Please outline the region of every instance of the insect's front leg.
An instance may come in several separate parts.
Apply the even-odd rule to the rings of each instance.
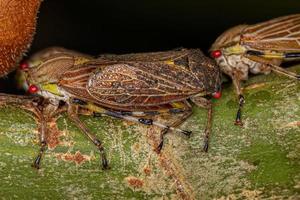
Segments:
[[[243,125],[241,117],[242,115],[242,109],[245,102],[245,99],[242,92],[241,85],[241,81],[238,79],[234,77],[232,78],[233,82],[236,92],[238,96],[238,101],[239,105],[238,110],[236,115],[235,124],[236,125],[242,126]]]
[[[42,98],[41,97],[33,96],[18,95],[14,95],[2,93],[0,93],[0,105],[14,105],[22,107],[27,106],[27,107],[31,107],[33,103],[41,101]]]
[[[198,106],[207,109],[207,122],[206,127],[204,133],[204,142],[203,151],[206,152],[208,151],[209,143],[209,137],[211,132],[212,122],[212,105],[211,101],[203,97],[199,97],[201,96],[197,97],[192,97],[191,100]]]
[[[33,168],[40,169],[40,166],[41,160],[47,148],[46,136],[47,134],[47,123],[43,115],[43,111],[41,110],[37,110],[36,114],[38,114],[38,124],[39,138],[40,148],[39,152],[32,165]]]
[[[34,114],[38,122],[39,138],[40,144],[41,146],[37,157],[32,165],[34,168],[39,169],[40,167],[40,163],[44,153],[47,147],[46,139],[47,131],[47,116],[48,116],[52,115],[48,112],[53,109],[47,108],[46,107],[45,101],[42,97],[30,96],[16,95],[0,94],[0,103],[4,105],[13,105],[17,106]],[[49,104],[48,106],[53,106]],[[55,108],[54,108],[55,111],[57,109]]]
[[[44,154],[47,149],[47,135],[48,129],[47,125],[49,121],[50,120],[58,114],[60,110],[58,101],[57,100],[54,104],[50,102],[46,99],[34,108],[34,113],[38,120],[39,139],[40,145],[40,149],[38,154],[32,166],[33,167],[37,169],[40,169],[41,160],[44,155]]]
[[[108,162],[106,156],[106,155],[102,142],[93,134],[90,131],[81,121],[78,117],[78,105],[70,104],[69,103],[68,111],[68,115],[69,117],[74,123],[93,143],[98,149],[100,153],[102,164],[102,168],[105,169],[109,169]]]

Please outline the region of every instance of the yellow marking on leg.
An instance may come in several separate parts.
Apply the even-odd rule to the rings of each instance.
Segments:
[[[174,65],[174,61],[173,60],[169,60],[164,62],[169,65]]]
[[[175,108],[184,108],[185,107],[184,103],[180,102],[175,102],[170,104]]]
[[[105,113],[106,111],[107,110],[103,108],[91,103],[89,103],[85,105],[80,106],[94,112],[101,113]]]
[[[273,58],[277,59],[275,58],[280,59],[286,58],[285,57],[283,53],[282,53],[266,53],[263,55],[261,56],[268,59],[275,59]]]

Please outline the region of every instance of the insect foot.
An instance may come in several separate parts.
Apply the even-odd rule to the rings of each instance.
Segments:
[[[192,133],[192,131],[182,130],[182,133],[188,137],[190,137]]]
[[[36,169],[40,169],[40,166],[41,160],[43,156],[45,151],[46,151],[47,147],[47,146],[46,142],[42,142],[41,144],[40,151],[33,164],[32,163],[32,167]]]
[[[242,108],[245,102],[245,97],[244,99],[243,95],[239,95],[239,108],[237,112],[236,119],[234,124],[238,126],[243,126],[243,124],[241,118]]]
[[[209,138],[206,136],[204,136],[204,140],[203,151],[207,153],[208,152],[209,142]]]
[[[94,143],[97,147],[100,153],[102,166],[102,169],[105,170],[110,168],[108,164],[107,157],[106,159],[106,154],[102,145],[101,141],[97,139],[96,140],[95,138]]]

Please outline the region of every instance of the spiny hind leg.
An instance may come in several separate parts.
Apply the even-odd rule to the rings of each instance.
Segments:
[[[160,110],[153,111],[137,112],[120,112],[125,115],[136,116],[140,116],[138,117],[145,116],[165,115],[169,116],[174,115],[178,116],[175,121],[168,125],[165,125],[161,124],[160,127],[166,126],[162,130],[160,134],[160,140],[159,144],[156,148],[155,151],[159,154],[162,148],[163,148],[164,140],[165,135],[172,129],[179,126],[181,124],[192,114],[192,110],[190,104],[186,101],[182,101],[180,102],[176,102],[169,104],[173,107],[172,108]],[[149,125],[149,121],[150,121],[155,124],[152,125],[158,124],[158,122],[152,122],[150,118],[146,120],[143,118],[139,118],[139,122],[143,124]],[[189,137],[190,136],[192,132],[190,131],[177,129],[181,131],[180,132]]]
[[[189,131],[185,131],[177,128],[175,127],[179,125],[180,124],[185,120],[180,119],[173,123],[172,126],[168,126],[153,120],[153,119],[150,118],[157,115],[164,115],[188,113],[183,119],[186,119],[191,113],[191,106],[186,101],[180,102],[173,103],[171,104],[173,107],[169,109],[150,111],[137,111],[139,112],[131,111],[120,111],[108,110],[104,108],[91,103],[87,103],[81,100],[75,98],[75,102],[73,99],[72,103],[77,104],[81,107],[89,110],[94,112],[94,116],[99,117],[102,115],[105,115],[133,122],[140,123],[146,125],[153,125],[164,129],[167,128],[170,130],[173,130],[184,134],[188,136],[192,133]],[[175,126],[173,126],[174,123]],[[150,117],[148,118],[145,117]]]
[[[191,106],[187,103],[189,102],[182,102],[174,103],[173,107],[171,109],[163,110],[152,111],[140,112],[133,112],[129,111],[123,112],[124,111],[119,112],[117,111],[107,110],[103,108],[93,104],[84,102],[84,101],[78,99],[74,99],[72,103],[79,104],[81,108],[82,107],[90,110],[94,112],[96,116],[106,115],[109,116],[116,118],[123,119],[129,121],[138,123],[149,126],[152,125],[162,128],[161,137],[160,143],[158,147],[156,148],[158,152],[160,151],[163,145],[164,136],[166,135],[169,130],[176,131],[182,133],[187,136],[190,136],[191,132],[191,131],[182,130],[175,127],[179,125],[183,122],[183,121],[191,115]],[[168,126],[149,118],[145,118],[144,116],[153,116],[154,115],[167,114],[183,113],[183,116],[182,116],[175,121],[172,125]]]
[[[297,74],[293,72],[287,70],[283,68],[276,65],[270,64],[269,65],[272,71],[278,74],[284,75],[294,79],[300,80],[300,74]]]
[[[184,103],[184,107],[181,112],[182,113],[180,117],[179,117],[172,123],[161,131],[160,140],[160,142],[156,149],[157,154],[158,152],[159,154],[162,149],[164,144],[164,139],[165,135],[169,132],[171,126],[172,127],[176,127],[182,124],[186,119],[190,117],[192,113],[192,109],[190,105],[187,101],[182,102]],[[192,132],[190,131],[184,131],[182,133],[189,137],[190,136]],[[175,110],[170,110],[170,114],[171,113]],[[178,107],[177,109],[179,109]]]
[[[106,154],[101,140],[100,140],[93,134],[90,131],[81,121],[78,117],[78,106],[73,104],[70,104],[68,108],[68,115],[69,117],[74,123],[88,138],[98,149],[100,154],[102,164],[102,168],[104,169],[108,169],[109,168],[108,163],[106,156]]]
[[[192,110],[190,105],[187,101],[183,101],[181,102],[176,102],[169,104],[173,107],[172,108],[160,110],[153,111],[137,112],[132,112],[128,111],[124,112],[120,112],[124,117],[124,119],[131,121],[135,121],[145,125],[155,125],[162,128],[162,130],[160,134],[160,140],[159,145],[156,147],[155,152],[160,153],[164,143],[164,138],[167,133],[171,130],[175,130],[189,137],[190,136],[192,132],[191,131],[183,130],[175,128],[181,124],[192,114]],[[149,116],[151,117],[157,115],[176,115],[180,115],[175,121],[168,125],[165,125],[156,121],[151,120],[153,119],[142,118],[141,116]]]
[[[203,97],[194,97],[190,99],[198,106],[207,109],[207,120],[206,127],[204,133],[204,142],[203,151],[206,152],[208,151],[209,143],[209,137],[211,132],[212,122],[212,105],[211,101]]]
[[[282,62],[283,59],[287,59],[289,57],[285,57],[291,54],[289,53],[285,53],[287,54],[282,54],[282,55],[281,59],[267,59],[262,57],[256,56],[246,55],[246,57],[256,62],[262,63],[264,65],[268,66],[271,70],[272,71],[278,74],[284,75],[294,79],[300,80],[300,74],[296,74],[296,73],[289,71],[281,67],[280,66]]]

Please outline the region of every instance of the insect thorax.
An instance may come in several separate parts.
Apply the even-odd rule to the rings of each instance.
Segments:
[[[51,89],[44,88],[39,91],[38,93],[41,97],[42,96],[47,99],[51,99],[53,102],[57,102],[61,101],[68,102],[70,98],[70,94],[65,91],[64,89],[57,87],[55,91],[54,91]]]
[[[266,66],[260,63],[251,60],[247,58],[242,55],[238,55],[232,54],[234,55],[228,55],[220,57],[217,61],[222,71],[223,72],[228,75],[232,77],[237,77],[241,80],[247,80],[248,78],[248,73],[250,72],[254,74],[263,73],[269,73],[270,69]]]

